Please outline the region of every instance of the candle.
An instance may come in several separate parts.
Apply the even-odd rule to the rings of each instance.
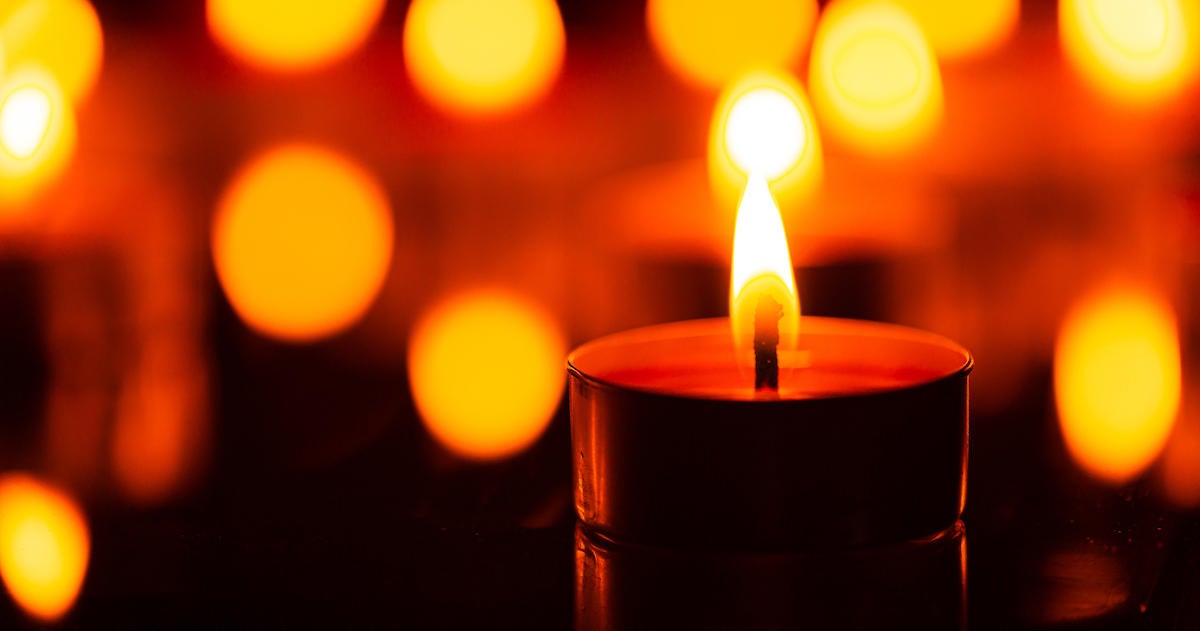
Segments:
[[[935,335],[892,325],[862,321],[806,317],[802,320],[783,225],[764,179],[752,174],[737,217],[730,298],[731,317],[657,325],[600,338],[577,349],[568,357],[576,510],[584,526],[610,539],[648,544],[766,551],[879,544],[929,536],[953,526],[961,515],[965,490],[968,376],[973,364],[970,354],[958,344]]]

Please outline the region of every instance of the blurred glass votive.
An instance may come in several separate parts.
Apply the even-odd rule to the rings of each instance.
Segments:
[[[848,551],[790,555],[713,554],[693,549],[657,548],[616,543],[594,535],[581,527],[576,530],[575,571],[576,630],[641,628],[795,628],[964,630],[965,626],[965,531],[960,521],[931,537],[906,543]]]

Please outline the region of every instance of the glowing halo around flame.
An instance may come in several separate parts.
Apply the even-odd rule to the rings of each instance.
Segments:
[[[726,88],[719,99],[715,109],[709,136],[708,161],[710,183],[719,201],[733,209],[747,186],[749,174],[754,173],[764,178],[785,203],[806,201],[816,192],[822,179],[823,160],[820,136],[808,102],[796,81],[785,73],[759,71],[748,74]]]
[[[27,475],[12,473],[0,477],[0,577],[15,601],[34,618],[43,622],[52,622],[61,618],[71,607],[78,595],[86,573],[90,552],[90,543],[88,529],[83,513],[67,495]]]
[[[1181,397],[1181,364],[1177,324],[1171,307],[1157,297],[1138,289],[1116,286],[1087,297],[1073,309],[1064,322],[1056,345],[1054,371],[1055,393],[1063,437],[1072,456],[1090,474],[1113,483],[1123,483],[1137,476],[1157,458],[1173,428]]]
[[[1067,59],[1090,85],[1116,102],[1132,105],[1143,105],[1161,102],[1177,95],[1195,80],[1200,46],[1200,6],[1192,0],[1059,0],[1059,33]]]
[[[826,10],[818,24],[809,69],[809,86],[814,105],[828,134],[843,144],[866,154],[891,157],[909,152],[931,137],[940,122],[943,108],[940,70],[933,52],[917,22],[899,6],[885,0],[835,0]]]

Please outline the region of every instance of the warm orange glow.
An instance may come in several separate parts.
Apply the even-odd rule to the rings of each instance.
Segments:
[[[816,0],[741,0],[735,3],[724,0],[648,0],[646,7],[646,20],[651,39],[660,55],[671,68],[691,82],[712,87],[721,87],[745,72],[761,67],[789,67],[799,60],[808,42],[818,9]]]
[[[119,489],[126,498],[139,504],[151,504],[165,501],[181,490],[195,472],[206,450],[207,425],[203,367],[182,365],[173,359],[160,365],[148,366],[129,376],[123,384],[116,411],[116,423],[113,428],[112,451],[113,474]]]
[[[565,34],[561,16],[554,0],[414,0],[410,6],[404,29],[404,48],[407,67],[415,86],[430,101],[455,113],[467,115],[494,114],[518,109],[537,100],[549,90],[561,67],[565,48]]]
[[[1020,0],[897,0],[917,20],[939,58],[954,61],[977,57],[996,50],[1010,38],[1018,25],[1020,14]]]
[[[15,601],[32,617],[47,622],[61,618],[72,606],[81,588],[88,564],[90,548],[88,529],[83,513],[68,496],[24,474],[8,474],[0,478],[0,577]]]
[[[916,21],[898,6],[885,0],[838,0],[828,7],[818,25],[809,69],[809,88],[821,121],[835,139],[862,152],[889,156],[909,151],[931,136],[940,120],[943,106],[940,72],[932,51]]]
[[[553,319],[529,303],[505,293],[482,291],[460,295],[437,305],[420,319],[412,334],[408,362],[413,395],[424,424],[438,442],[461,457],[477,460],[493,460],[515,455],[534,443],[549,423],[561,397],[564,383],[565,340]]]
[[[220,282],[233,308],[249,326],[266,335],[294,342],[309,341],[333,335],[353,325],[371,305],[387,274],[393,248],[393,224],[386,196],[376,180],[349,159],[325,149],[306,145],[285,145],[269,151],[246,164],[226,190],[214,219],[212,235],[213,257]]]
[[[27,63],[36,63],[54,76],[66,96],[73,102],[79,102],[89,94],[98,77],[103,57],[103,35],[100,22],[94,9],[86,0],[0,0],[0,41],[4,41],[4,50],[9,66],[16,66]]]
[[[13,72],[0,87],[0,202],[8,202],[10,213],[22,208],[19,203],[38,192],[57,177],[65,167],[74,149],[75,127],[73,111],[64,99],[58,85],[50,74],[38,67],[25,66]],[[5,214],[4,204],[0,204],[0,215]]]
[[[795,80],[783,73],[754,72],[724,90],[715,110],[709,138],[708,165],[713,189],[719,200],[733,208],[746,186],[748,174],[755,173],[772,183],[774,191],[788,201],[807,199],[818,187],[822,178],[823,162],[819,134],[806,98]]]
[[[781,216],[764,179],[758,176],[751,176],[738,212],[734,238],[730,300],[730,317],[739,365],[754,366],[753,346],[756,310],[762,296],[767,295],[782,307],[782,316],[779,321],[779,348],[783,350],[795,348],[798,341],[800,322],[800,305],[786,235]],[[781,360],[781,369],[787,365]]]
[[[1166,498],[1177,506],[1184,508],[1194,508],[1200,505],[1200,425],[1194,415],[1186,416],[1176,426],[1163,455],[1162,474]]]
[[[0,146],[14,158],[21,160],[28,160],[43,143],[49,130],[53,104],[50,95],[42,88],[35,85],[26,85],[18,88],[6,96],[5,100],[0,107]]]
[[[1095,476],[1118,484],[1139,475],[1158,456],[1173,426],[1181,398],[1181,372],[1178,333],[1172,308],[1154,296],[1129,288],[1114,288],[1087,298],[1073,309],[1062,327],[1056,347],[1054,377],[1061,428],[1068,449],[1079,464]]]
[[[1077,71],[1095,88],[1116,101],[1131,104],[1148,104],[1162,101],[1176,95],[1195,78],[1200,37],[1200,6],[1189,0],[1059,0],[1059,31],[1065,54]]]
[[[207,0],[207,23],[212,37],[225,49],[244,62],[267,70],[291,72],[311,70],[337,61],[351,54],[365,42],[379,20],[385,4],[383,0]]]

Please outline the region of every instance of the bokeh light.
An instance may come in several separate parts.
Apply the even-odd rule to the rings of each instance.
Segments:
[[[13,71],[0,86],[0,203],[0,216],[20,213],[28,208],[20,204],[40,191],[60,174],[68,163],[75,146],[75,114],[51,74],[41,68],[27,65]]]
[[[26,85],[18,88],[6,96],[4,102],[0,104],[0,146],[13,157],[19,160],[27,160],[43,144],[49,128],[53,105],[49,94],[41,87],[34,85]]]
[[[418,91],[436,105],[455,113],[469,116],[504,113],[529,105],[547,93],[560,70],[565,52],[565,33],[560,13],[554,0],[414,0],[409,8],[404,31],[404,52],[407,69]]]
[[[565,341],[555,321],[537,307],[517,297],[498,291],[475,291],[452,297],[429,310],[415,326],[411,339],[408,364],[413,395],[424,424],[439,443],[460,456],[475,460],[493,460],[515,455],[534,443],[549,423],[561,397],[565,379]]]
[[[307,71],[335,62],[349,55],[363,44],[379,21],[385,4],[383,0],[207,0],[207,21],[211,35],[222,47],[244,62],[263,69],[286,72]]]
[[[320,147],[298,144],[279,146],[255,158],[240,171],[224,193],[213,221],[212,248],[218,278],[233,308],[248,325],[266,335],[293,342],[310,341],[338,333],[355,323],[371,305],[387,274],[393,247],[393,223],[384,190],[372,176],[347,158]]]
[[[958,61],[980,56],[996,50],[1010,38],[1018,25],[1020,14],[1020,0],[897,0],[918,22],[939,58],[950,61]]]
[[[718,88],[748,71],[761,67],[786,68],[798,62],[808,42],[818,11],[816,0],[742,0],[738,2],[723,0],[648,0],[646,7],[646,20],[651,39],[660,56],[676,72],[693,83]]]
[[[1061,430],[1072,457],[1088,472],[1112,483],[1122,483],[1138,475],[1159,455],[1175,421],[1181,394],[1180,348],[1174,313],[1170,306],[1151,294],[1129,288],[1114,287],[1083,299],[1065,319],[1056,345],[1054,379]]]
[[[824,128],[837,140],[864,153],[891,156],[909,151],[932,135],[940,120],[943,108],[940,71],[932,50],[917,22],[896,4],[882,0],[837,0],[827,8],[818,24],[809,71],[809,85],[814,104]]]
[[[117,404],[112,440],[112,459],[113,476],[119,490],[126,499],[138,504],[155,504],[167,501],[179,493],[197,472],[207,451],[207,404],[203,367],[184,365],[149,365],[126,377]]]
[[[755,173],[771,182],[775,193],[788,203],[808,198],[819,186],[823,170],[823,159],[818,129],[803,91],[793,78],[781,72],[755,72],[741,78],[724,90],[715,109],[709,137],[708,164],[713,191],[721,203],[733,209],[745,190],[748,174]]]
[[[807,142],[807,133],[805,123],[796,105],[789,96],[774,88],[764,87],[747,92],[737,99],[730,111],[726,123],[725,146],[734,164],[747,174],[755,174],[770,180],[780,176],[794,166],[802,154]]]
[[[1163,453],[1162,478],[1165,496],[1173,504],[1182,508],[1194,508],[1200,506],[1200,422],[1200,418],[1193,414],[1180,419]]]
[[[71,608],[81,588],[88,566],[90,547],[88,528],[83,513],[69,497],[25,474],[12,473],[0,477],[0,577],[15,601],[32,617],[45,622],[58,620]]]
[[[54,76],[62,91],[72,102],[79,103],[90,93],[99,75],[103,58],[103,35],[99,19],[93,7],[85,0],[0,0],[0,36],[9,65],[14,67],[27,63],[34,63],[44,68]]]
[[[1191,0],[1059,0],[1059,27],[1061,40],[1067,59],[1092,86],[1117,102],[1138,105],[1160,102],[1174,96],[1194,80],[1196,76],[1200,5]]]

